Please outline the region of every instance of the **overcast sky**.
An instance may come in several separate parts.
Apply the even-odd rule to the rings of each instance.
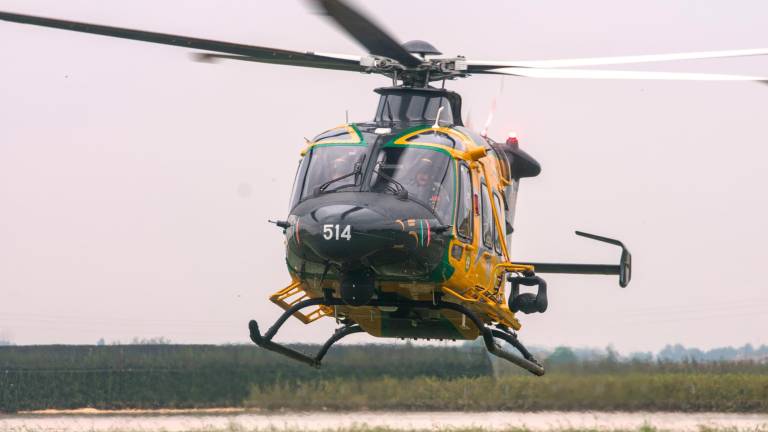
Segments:
[[[266,327],[281,313],[266,297],[289,282],[281,231],[266,220],[286,217],[290,185],[304,139],[344,121],[345,109],[353,120],[370,120],[377,100],[371,89],[389,83],[381,76],[233,62],[212,65],[192,62],[184,49],[0,22],[0,336],[20,344],[83,343],[161,336],[183,343],[247,342],[247,321],[255,317]],[[476,76],[448,86],[464,94],[464,118],[480,129],[495,96],[499,105],[490,133],[497,138],[516,130],[523,146],[543,164],[542,176],[522,181],[512,255],[516,259],[612,263],[619,257],[616,248],[573,236],[574,228],[618,238],[629,246],[635,259],[634,279],[628,289],[620,289],[614,277],[548,276],[551,308],[543,315],[522,316],[522,341],[534,345],[616,346],[620,351],[655,350],[674,342],[701,347],[768,343],[768,297],[763,271],[766,264],[768,180],[768,86],[751,83],[556,81]],[[519,60],[755,48],[768,46],[768,3],[761,1],[477,1],[469,2],[377,0],[363,6],[401,40],[427,39],[446,54],[480,59]],[[357,44],[298,1],[214,0],[117,1],[81,0],[0,0],[0,10],[12,11],[290,49],[361,54]],[[768,75],[768,57],[651,64],[633,69]],[[294,319],[281,335],[282,341],[323,341],[335,326],[331,320],[306,327]],[[351,342],[372,340],[359,334]]]

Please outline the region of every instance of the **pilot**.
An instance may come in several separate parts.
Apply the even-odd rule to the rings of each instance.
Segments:
[[[347,157],[341,156],[331,161],[331,167],[329,179],[333,179],[338,178],[344,175],[349,173],[350,170],[348,165]]]
[[[415,186],[420,190],[423,190],[430,186],[431,174],[434,165],[431,159],[425,157],[417,160],[414,164],[412,169],[413,175],[412,181],[410,183]]]
[[[439,182],[434,182],[434,162],[430,159],[425,157],[418,160],[415,164],[414,171],[415,171],[412,183],[413,187],[409,191],[419,198],[429,203],[432,208],[438,207],[438,202],[447,200],[447,197],[443,197],[441,193],[442,187]],[[442,208],[444,203],[440,202]]]

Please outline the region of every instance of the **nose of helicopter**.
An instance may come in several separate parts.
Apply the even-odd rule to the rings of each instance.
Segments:
[[[441,254],[443,240],[437,239],[430,229],[437,221],[433,219],[401,219],[394,216],[389,206],[382,202],[371,202],[366,204],[356,203],[328,203],[313,209],[300,216],[294,215],[292,229],[285,232],[288,236],[289,260],[291,252],[304,260],[322,264],[327,272],[329,263],[333,263],[339,279],[340,296],[348,305],[359,306],[367,304],[374,295],[377,275],[400,276],[406,274],[424,274],[429,272]],[[428,216],[429,212],[412,208],[410,215]]]
[[[287,263],[290,269],[298,273],[304,278],[338,279],[341,297],[348,305],[364,305],[373,297],[377,280],[399,280],[403,277],[445,279],[452,271],[443,264],[451,234],[450,225],[443,225],[427,207],[416,201],[401,199],[390,194],[370,192],[356,192],[323,195],[303,201],[293,209],[285,231],[287,243]]]
[[[320,207],[303,216],[297,217],[294,229],[297,246],[311,249],[319,258],[337,263],[348,263],[363,260],[372,253],[381,249],[389,247],[396,241],[396,231],[401,231],[399,223],[386,217],[373,209],[356,205],[344,204],[334,204]]]
[[[430,211],[415,202],[398,200],[389,194],[357,194],[349,200],[338,197],[323,197],[322,201],[312,203],[293,216],[292,229],[286,232],[289,237],[289,248],[294,250],[298,255],[314,261],[331,262],[350,269],[373,266],[377,264],[395,265],[399,262],[429,255],[439,254],[440,245],[443,241],[439,238],[449,227],[442,227]]]

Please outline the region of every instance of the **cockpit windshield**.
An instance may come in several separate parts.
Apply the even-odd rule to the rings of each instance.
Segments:
[[[305,156],[304,163],[308,164],[302,185],[296,185],[297,187],[301,186],[301,199],[314,194],[319,187],[318,192],[330,192],[348,189],[360,184],[364,159],[368,149],[364,146],[316,146]]]
[[[382,149],[378,156],[371,179],[371,190],[375,192],[397,191],[401,187],[407,190],[409,199],[417,201],[435,211],[442,222],[451,224],[455,184],[452,159],[442,152],[429,149],[406,146],[399,147],[386,147]]]

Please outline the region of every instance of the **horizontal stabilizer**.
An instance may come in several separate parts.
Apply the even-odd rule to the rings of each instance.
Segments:
[[[577,235],[591,239],[615,245],[621,247],[622,251],[619,264],[615,265],[605,264],[588,264],[556,263],[514,262],[517,264],[533,266],[536,273],[584,274],[589,275],[619,275],[619,283],[622,288],[626,287],[629,283],[631,279],[632,258],[630,253],[623,243],[617,240],[578,231],[574,231]]]

